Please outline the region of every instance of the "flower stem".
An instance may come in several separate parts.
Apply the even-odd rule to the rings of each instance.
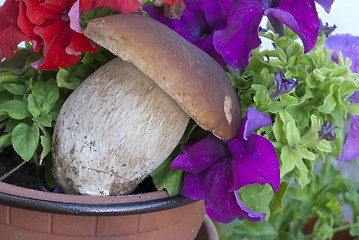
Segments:
[[[1,182],[7,178],[9,176],[16,171],[26,163],[26,161],[22,161],[22,163],[21,163],[17,166],[5,174],[0,177],[0,182]]]
[[[333,229],[334,231],[334,233],[344,231],[351,228],[352,224],[345,224],[345,225],[338,227],[337,227]]]

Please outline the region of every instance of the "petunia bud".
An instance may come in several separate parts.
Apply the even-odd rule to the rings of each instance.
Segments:
[[[325,121],[321,129],[322,130],[318,132],[319,140],[324,139],[328,141],[334,141],[336,137],[336,136],[335,132],[333,135],[332,130],[333,130],[339,127],[335,126],[332,126],[332,122],[330,121]]]
[[[277,88],[271,93],[270,98],[274,101],[280,97],[282,95],[286,93],[288,93],[294,88],[298,86],[298,80],[295,79],[285,78],[283,69],[281,72],[276,72],[274,78]]]

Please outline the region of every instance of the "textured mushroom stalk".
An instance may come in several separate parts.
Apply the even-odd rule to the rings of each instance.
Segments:
[[[84,33],[90,38],[124,60],[116,59],[99,69],[79,86],[67,100],[59,114],[55,129],[53,143],[54,175],[66,193],[76,193],[94,195],[113,195],[130,193],[136,186],[168,157],[180,140],[188,123],[189,117],[193,118],[203,129],[211,131],[220,138],[227,140],[235,137],[240,127],[241,115],[237,96],[225,72],[219,64],[203,51],[188,42],[172,30],[160,23],[144,16],[127,14],[118,14],[90,21]]]
[[[189,118],[173,99],[157,86],[153,81],[132,65],[117,58],[108,63],[99,69],[81,84],[66,101],[61,110],[56,123],[53,141],[54,171],[56,178],[66,193],[93,195],[114,195],[131,193],[137,184],[141,181],[163,162],[176,146],[181,138],[188,123]]]

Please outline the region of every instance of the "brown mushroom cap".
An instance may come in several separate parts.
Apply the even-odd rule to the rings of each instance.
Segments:
[[[230,81],[222,67],[212,58],[204,52],[184,39],[168,27],[150,18],[141,15],[127,14],[119,14],[91,20],[88,24],[84,33],[88,37],[124,60],[129,61],[155,82],[182,107],[184,111],[204,129],[212,132],[218,137],[227,140],[235,137],[240,127],[241,117],[240,107],[237,96]]]

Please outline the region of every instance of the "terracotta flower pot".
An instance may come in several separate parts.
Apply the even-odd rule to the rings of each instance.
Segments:
[[[100,239],[112,240],[116,239],[127,240],[134,239],[138,240],[145,239],[154,239],[159,240],[164,239],[179,240],[194,239],[202,225],[205,209],[202,201],[194,201],[183,196],[169,197],[165,191],[160,191],[148,193],[115,197],[116,196],[84,196],[49,193],[15,186],[0,182],[0,239],[13,240],[59,240]],[[206,228],[211,225],[207,221]]]
[[[345,230],[334,233],[332,240],[352,240],[357,239],[349,234],[349,229],[347,229]],[[304,232],[307,233],[312,233],[314,229],[315,224],[317,221],[317,219],[313,219],[307,223],[304,227]],[[348,224],[351,222],[344,220],[345,223]]]
[[[214,224],[210,218],[209,218],[206,214],[202,225],[199,232],[196,237],[195,240],[219,240],[219,236],[216,228]]]

